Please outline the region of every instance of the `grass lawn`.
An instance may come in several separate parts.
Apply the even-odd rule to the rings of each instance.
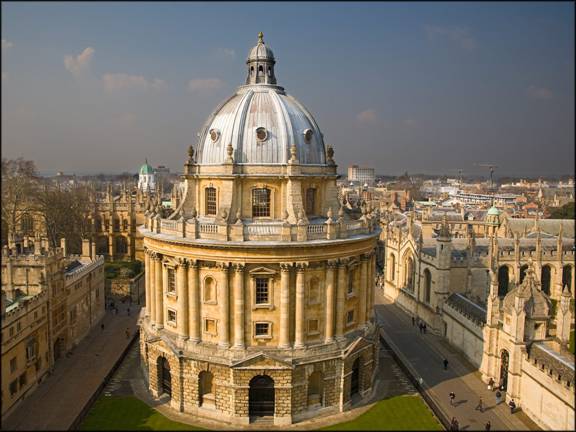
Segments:
[[[88,414],[79,430],[204,430],[195,426],[172,421],[135,397],[127,396],[102,396],[97,401]],[[355,420],[327,427],[321,430],[442,430],[442,428],[423,401],[418,396],[398,396],[379,401],[375,406]]]
[[[149,406],[137,398],[129,396],[101,396],[96,402],[86,417],[79,430],[205,430],[191,425],[172,421]]]
[[[430,410],[418,396],[396,396],[378,402],[371,409],[354,420],[323,428],[320,430],[444,430],[439,423],[433,416]]]

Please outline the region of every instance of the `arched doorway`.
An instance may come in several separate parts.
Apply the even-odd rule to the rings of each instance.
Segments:
[[[503,350],[501,354],[500,380],[499,384],[502,386],[503,390],[506,390],[507,388],[508,371],[509,365],[509,353],[505,350]]]
[[[249,394],[249,413],[250,417],[274,416],[275,396],[274,383],[273,379],[266,375],[259,375],[252,378],[249,384],[250,385]]]
[[[544,265],[541,270],[541,290],[548,295],[550,295],[551,270],[551,267],[548,265]]]
[[[498,295],[499,297],[503,297],[508,293],[509,277],[508,266],[503,265],[505,266],[501,266],[498,270]]]
[[[563,290],[565,286],[568,286],[568,290],[571,292],[573,287],[571,286],[572,282],[572,266],[570,265],[564,265],[562,271],[562,288]]]
[[[157,362],[158,370],[158,392],[159,396],[166,394],[171,398],[171,377],[170,366],[168,360],[164,357],[160,357]]]
[[[520,271],[519,284],[522,284],[526,275],[528,269],[528,265],[523,265],[522,267],[521,265]]]
[[[360,358],[357,358],[354,362],[352,368],[350,394],[351,398],[354,395],[359,393],[360,373]]]

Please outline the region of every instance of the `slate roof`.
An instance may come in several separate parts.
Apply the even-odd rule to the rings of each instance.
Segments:
[[[474,322],[480,325],[486,323],[486,309],[463,295],[458,293],[453,293],[446,299],[446,303],[454,309]]]

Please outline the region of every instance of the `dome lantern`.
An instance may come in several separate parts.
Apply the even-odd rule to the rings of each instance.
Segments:
[[[274,71],[275,60],[274,55],[271,49],[265,45],[262,31],[258,35],[258,42],[256,46],[252,48],[246,62],[248,69],[246,83],[247,85],[254,84],[271,84],[275,85],[277,83]]]

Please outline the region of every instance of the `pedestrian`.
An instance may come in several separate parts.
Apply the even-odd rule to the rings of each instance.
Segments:
[[[457,429],[455,429],[456,427],[456,423],[457,421],[455,417],[452,417],[450,424],[450,430],[453,431]]]
[[[485,425],[485,431],[487,431],[487,432],[491,430],[491,424],[489,420]]]
[[[455,394],[454,392],[450,392],[449,395],[451,407],[452,406],[454,405]]]
[[[449,363],[447,359],[444,359],[443,362],[444,370],[447,370],[448,366],[448,362]]]
[[[412,318],[412,326],[415,326],[415,319],[413,315]]]
[[[515,410],[516,406],[516,404],[513,399],[511,399],[508,405],[509,405],[510,409],[510,413],[513,414]]]
[[[502,395],[500,391],[498,389],[495,394],[496,404],[497,405],[499,405],[501,402],[501,397]]]
[[[101,323],[101,329],[103,332],[105,325],[104,327],[104,323]]]
[[[423,333],[426,334],[426,327],[427,329],[426,323],[423,323]]]
[[[483,401],[482,396],[481,398],[480,396],[479,401],[475,409],[478,410],[480,410],[480,412],[484,412]]]
[[[495,383],[493,378],[492,377],[489,379],[488,386],[488,390],[492,391],[493,389],[494,383]]]
[[[422,335],[423,332],[423,325],[421,321],[419,324],[419,330]]]
[[[130,316],[130,309],[128,306],[127,311],[127,315]]]
[[[128,340],[130,337],[130,331],[127,327],[126,332],[126,336]]]

